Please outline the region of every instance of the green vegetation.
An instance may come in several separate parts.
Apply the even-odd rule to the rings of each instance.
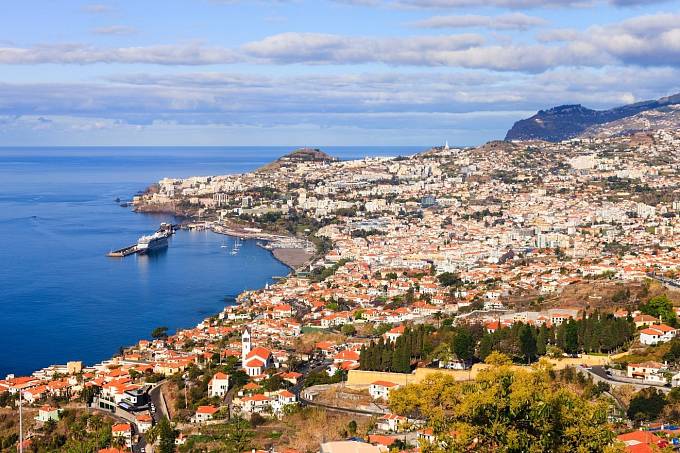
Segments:
[[[159,447],[158,449],[160,453],[173,453],[175,450],[175,441],[177,433],[172,426],[167,418],[163,417],[157,426],[157,429],[159,441]]]
[[[644,313],[658,318],[663,322],[672,326],[676,326],[676,316],[671,302],[666,294],[665,294],[651,298],[647,304],[640,305],[640,310]]]
[[[112,421],[99,415],[80,413],[73,410],[63,410],[59,422],[49,422],[44,425],[40,433],[32,438],[32,451],[49,452],[63,451],[72,452],[93,452],[112,445],[113,441],[111,434]],[[0,440],[3,445],[2,451],[11,451],[16,448],[14,444],[5,447],[7,440]],[[13,438],[14,442],[18,440]]]
[[[501,354],[493,353],[489,358],[490,368],[479,373],[473,382],[458,382],[452,377],[440,374],[430,376],[420,383],[409,385],[391,392],[390,407],[393,412],[419,418],[424,418],[436,437],[447,446],[445,451],[471,451],[536,452],[600,452],[611,451],[614,434],[607,424],[609,405],[601,399],[588,400],[555,381],[548,367],[543,365],[536,367],[535,371],[515,370],[508,366],[511,360]]]
[[[532,363],[539,357],[546,355],[559,357],[566,353],[572,355],[579,353],[609,353],[625,347],[634,338],[635,328],[632,320],[625,318],[616,318],[596,312],[585,319],[577,320],[569,319],[558,326],[549,328],[544,325],[538,328],[518,322],[509,327],[501,326],[491,333],[480,324],[464,324],[453,327],[448,320],[443,320],[441,327],[435,330],[433,326],[419,326],[414,329],[407,327],[404,334],[393,343],[381,339],[361,349],[360,369],[365,370],[401,372],[407,373],[411,371],[411,361],[415,359],[446,362],[459,359],[467,364],[486,359],[493,351],[502,353],[519,363]],[[374,328],[375,335],[382,335],[389,329],[389,325],[379,325]],[[678,346],[678,356],[680,359],[680,346]]]
[[[307,375],[304,382],[304,387],[310,387],[316,385],[332,384],[342,382],[344,379],[344,375],[341,371],[337,371],[333,376],[329,376],[326,371],[321,370],[321,371],[312,372]]]
[[[407,373],[411,372],[411,358],[421,358],[428,349],[428,339],[429,327],[420,325],[413,330],[407,327],[402,335],[397,338],[395,342],[385,341],[382,337],[377,343],[373,342],[367,347],[362,347],[360,354],[360,370],[386,371],[390,371],[402,373]]]
[[[313,269],[309,275],[309,279],[315,282],[320,282],[333,275],[336,271],[350,260],[346,259],[340,260],[332,266],[328,267],[318,267]]]
[[[151,337],[155,339],[164,339],[168,337],[168,327],[162,326],[160,327],[156,327],[151,333]]]
[[[654,388],[647,388],[640,390],[631,400],[627,412],[628,417],[632,420],[639,421],[645,421],[657,419],[666,405],[666,399],[663,393]]]

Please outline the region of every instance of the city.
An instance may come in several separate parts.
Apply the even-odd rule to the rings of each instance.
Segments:
[[[199,451],[226,438],[252,448],[280,451],[340,451],[359,437],[368,442],[361,451],[414,448],[425,443],[472,442],[468,435],[443,432],[436,416],[407,402],[413,386],[478,381],[499,370],[536,373],[548,366],[550,379],[571,383],[577,394],[605,407],[601,434],[610,443],[673,445],[677,440],[674,411],[680,384],[680,340],[677,336],[677,240],[680,134],[668,129],[622,137],[582,137],[559,142],[492,142],[477,148],[436,147],[412,156],[339,161],[319,150],[300,149],[250,174],[162,180],[132,201],[138,211],[183,210],[194,218],[186,227],[236,231],[302,251],[307,260],[273,285],[239,294],[237,301],[194,327],[172,333],[162,327],[114,357],[90,368],[77,361],[45,368],[29,376],[11,376],[0,382],[5,399],[22,400],[27,445],[50,441],[44,430],[83,406],[111,419],[110,443],[142,451],[164,442],[166,429],[181,450]],[[329,429],[310,433],[301,428],[314,417],[323,417]],[[347,422],[344,436],[330,428]],[[637,401],[641,412],[631,412]]]

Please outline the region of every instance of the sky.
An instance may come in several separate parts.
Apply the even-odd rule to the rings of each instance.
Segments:
[[[680,0],[127,0],[76,1],[24,0],[5,3],[0,19],[0,146],[159,146],[332,145],[399,146],[451,144],[472,145],[502,138],[515,121],[533,115],[537,110],[563,104],[579,104],[599,109],[680,93]]]

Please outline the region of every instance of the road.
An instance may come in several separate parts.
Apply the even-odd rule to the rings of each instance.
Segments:
[[[167,380],[163,380],[158,383],[149,393],[151,401],[155,408],[155,410],[152,414],[155,423],[158,423],[163,417],[170,418],[165,399],[161,391],[161,386],[167,382]]]
[[[637,390],[641,390],[647,388],[656,388],[665,393],[670,392],[671,388],[669,387],[650,384],[636,383],[620,380],[619,380],[608,374],[603,366],[593,366],[588,368],[584,367],[578,367],[578,369],[587,373],[593,377],[595,381],[602,381],[614,387],[619,386],[631,386]]]

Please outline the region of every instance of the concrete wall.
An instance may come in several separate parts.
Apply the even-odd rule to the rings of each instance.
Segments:
[[[435,373],[441,373],[453,377],[455,380],[462,381],[473,379],[477,376],[478,372],[488,367],[488,365],[482,364],[475,364],[471,370],[453,370],[430,368],[418,368],[410,374],[368,371],[350,370],[348,375],[347,386],[364,387],[375,381],[380,380],[388,381],[401,385],[411,384],[420,382],[428,376]],[[602,365],[610,363],[608,356],[593,356],[585,355],[579,358],[548,359],[553,365],[556,370],[562,369],[571,366],[576,366],[581,364],[594,365]],[[518,369],[531,369],[530,367],[522,366],[514,366]]]

